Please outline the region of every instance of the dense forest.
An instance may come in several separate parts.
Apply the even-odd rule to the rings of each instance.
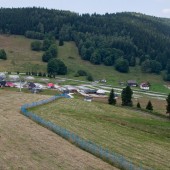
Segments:
[[[95,13],[93,14],[83,14],[81,15],[73,12],[56,10],[50,10],[42,8],[14,8],[10,9],[0,8],[0,33],[11,34],[24,35],[29,38],[40,39],[46,39],[47,35],[53,36],[61,41],[74,41],[78,48],[80,55],[83,60],[87,60],[94,64],[104,64],[109,66],[113,65],[119,72],[128,72],[129,66],[136,66],[137,64],[141,66],[142,71],[150,73],[155,73],[159,74],[162,70],[165,80],[170,80],[170,19],[159,18],[137,13],[126,13],[128,12],[121,13],[100,15]]]

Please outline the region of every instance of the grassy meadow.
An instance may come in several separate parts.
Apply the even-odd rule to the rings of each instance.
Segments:
[[[68,68],[68,73],[66,77],[71,78],[82,80],[86,80],[86,77],[74,77],[75,73],[79,70],[84,70],[91,74],[95,80],[102,79],[106,79],[108,84],[115,86],[118,86],[120,81],[126,82],[128,80],[135,80],[139,83],[145,81],[149,81],[151,84],[151,90],[169,94],[170,90],[164,86],[169,84],[164,82],[160,75],[150,74],[141,73],[140,67],[130,68],[130,72],[127,74],[120,73],[116,71],[113,66],[95,65],[91,64],[90,62],[81,60],[74,42],[64,42],[64,46],[58,46],[58,58],[64,61]],[[0,71],[4,71],[11,72],[15,71],[24,72],[30,71],[39,72],[46,72],[46,63],[43,63],[41,59],[43,52],[36,52],[31,50],[30,45],[33,40],[25,38],[24,36],[17,36],[13,35],[9,36],[5,35],[0,35],[0,47],[6,50],[8,59],[6,61],[0,60]]]
[[[145,168],[151,168],[159,170],[170,170],[170,124],[169,120],[158,117],[139,111],[129,110],[129,109],[111,106],[107,104],[102,104],[98,102],[93,102],[91,103],[85,102],[81,99],[60,99],[56,101],[42,106],[31,109],[32,111],[46,120],[50,121],[78,135],[87,140],[90,140],[103,147],[120,154],[124,156],[129,160],[131,160],[137,165],[141,165]]]
[[[0,71],[5,71],[9,72],[16,71],[24,72],[29,71],[34,71],[37,69],[41,71],[45,71],[46,69],[46,64],[44,64],[41,60],[42,52],[36,52],[31,50],[30,45],[33,40],[29,39],[24,38],[26,37],[20,36],[14,36],[0,35],[0,48],[5,50],[7,54],[7,60],[5,61],[0,60]]]

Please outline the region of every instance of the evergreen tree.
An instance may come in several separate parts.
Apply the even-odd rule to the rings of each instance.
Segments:
[[[59,46],[63,46],[64,45],[64,41],[61,39],[59,39]]]
[[[166,111],[167,115],[168,113],[170,118],[170,94],[169,94],[166,100],[167,102]]]
[[[111,105],[115,105],[116,103],[115,94],[113,89],[111,89],[110,94],[108,99],[108,103]]]
[[[6,53],[4,49],[1,49],[0,52],[0,59],[6,60],[7,58],[7,57]]]
[[[130,60],[130,61],[129,65],[134,67],[135,65],[136,67],[136,59],[133,55]]]
[[[34,51],[40,51],[42,48],[42,43],[39,41],[33,41],[31,44],[31,49]]]
[[[151,102],[150,99],[146,107],[147,110],[153,111],[153,107]]]
[[[141,106],[139,102],[137,104],[137,108],[141,109]]]
[[[127,87],[123,89],[121,94],[122,102],[122,106],[133,106],[132,98],[133,92],[130,87],[131,86],[127,86]]]
[[[90,74],[88,74],[87,79],[89,81],[93,81],[94,80],[92,75]]]

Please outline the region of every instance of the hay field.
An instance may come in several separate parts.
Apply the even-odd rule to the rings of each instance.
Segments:
[[[164,119],[138,111],[134,111],[118,107],[111,106],[107,104],[102,104],[98,102],[94,102],[90,103],[84,101],[80,99],[60,99],[52,103],[32,109],[34,113],[35,113],[47,120],[51,121],[82,137],[87,140],[90,140],[105,148],[109,149],[109,150],[120,154],[131,160],[136,164],[140,166],[141,164],[144,168],[148,168],[148,167],[159,170],[170,170],[170,122],[168,119]]]
[[[19,109],[22,104],[35,101],[42,99],[48,98],[49,96],[11,92],[5,91],[0,88],[0,96],[1,100],[0,105],[0,170],[15,170],[19,169],[30,170],[30,169],[37,170],[75,170],[101,170],[106,169],[111,170],[115,168],[90,154],[81,150],[63,139],[52,132],[46,129],[35,123],[21,114]]]

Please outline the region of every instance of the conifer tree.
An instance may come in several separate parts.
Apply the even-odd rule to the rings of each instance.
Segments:
[[[170,118],[170,94],[169,94],[166,100],[167,102],[166,111],[167,115],[168,113]]]
[[[151,102],[150,99],[146,107],[147,110],[153,111],[153,107]]]
[[[123,89],[121,94],[122,102],[122,106],[133,106],[132,98],[133,92],[130,87],[131,86],[127,86],[127,87]]]
[[[115,105],[116,103],[115,94],[113,89],[111,89],[110,94],[108,99],[108,103],[111,105]]]
[[[137,108],[141,109],[141,106],[139,102],[137,104]]]

